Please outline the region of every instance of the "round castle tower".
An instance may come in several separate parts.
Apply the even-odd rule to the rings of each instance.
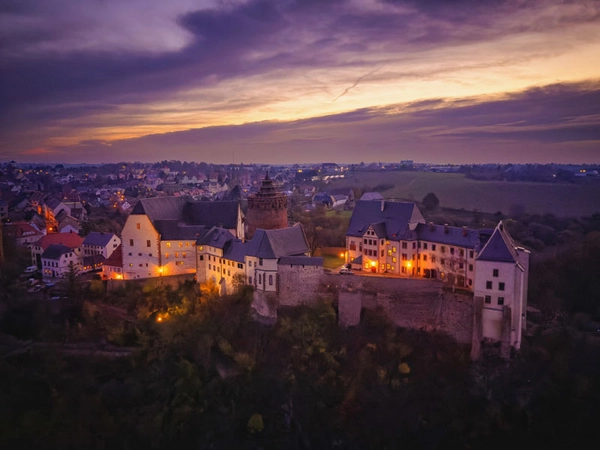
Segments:
[[[248,207],[246,217],[247,226],[246,235],[246,239],[251,239],[256,229],[259,228],[266,230],[288,228],[287,209],[287,196],[283,193],[277,192],[267,172],[265,178],[258,193],[248,196]]]

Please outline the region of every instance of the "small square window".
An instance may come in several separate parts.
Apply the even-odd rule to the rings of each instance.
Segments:
[[[486,281],[486,289],[492,289],[492,281]]]
[[[498,277],[499,275],[499,270],[497,269],[493,269],[493,277]]]
[[[504,282],[500,282],[499,285],[499,289],[500,291],[504,291],[505,289],[505,284]]]
[[[136,223],[136,228],[139,229],[141,228],[141,224],[140,223]]]
[[[436,251],[436,244],[432,244],[432,250],[435,251]]]
[[[504,297],[498,297],[498,305],[504,305]]]
[[[487,295],[485,297],[485,303],[487,304],[491,304],[491,296]]]

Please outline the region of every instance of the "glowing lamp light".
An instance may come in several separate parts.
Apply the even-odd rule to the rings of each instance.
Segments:
[[[409,261],[407,264],[407,268],[408,266],[410,268],[412,265],[411,261],[410,263]]]
[[[340,257],[342,257],[342,259],[345,255],[345,253],[340,253]]]
[[[161,316],[157,316],[157,317],[156,321],[158,322],[162,322],[163,318]]]
[[[159,267],[158,269],[159,273],[161,273],[162,275],[163,271],[163,267]]]
[[[370,267],[375,267],[377,263],[375,261],[371,261],[370,265],[372,266]]]

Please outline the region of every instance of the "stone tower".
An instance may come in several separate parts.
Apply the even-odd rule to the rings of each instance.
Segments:
[[[288,228],[287,211],[287,196],[283,193],[277,192],[267,171],[266,175],[259,192],[248,197],[248,208],[246,216],[247,227],[246,234],[246,239],[251,239],[256,229],[259,228],[266,230]]]

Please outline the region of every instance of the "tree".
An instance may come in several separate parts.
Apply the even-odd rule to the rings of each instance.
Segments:
[[[423,199],[422,203],[427,210],[433,210],[439,206],[439,200],[435,194],[433,193],[428,193]]]

